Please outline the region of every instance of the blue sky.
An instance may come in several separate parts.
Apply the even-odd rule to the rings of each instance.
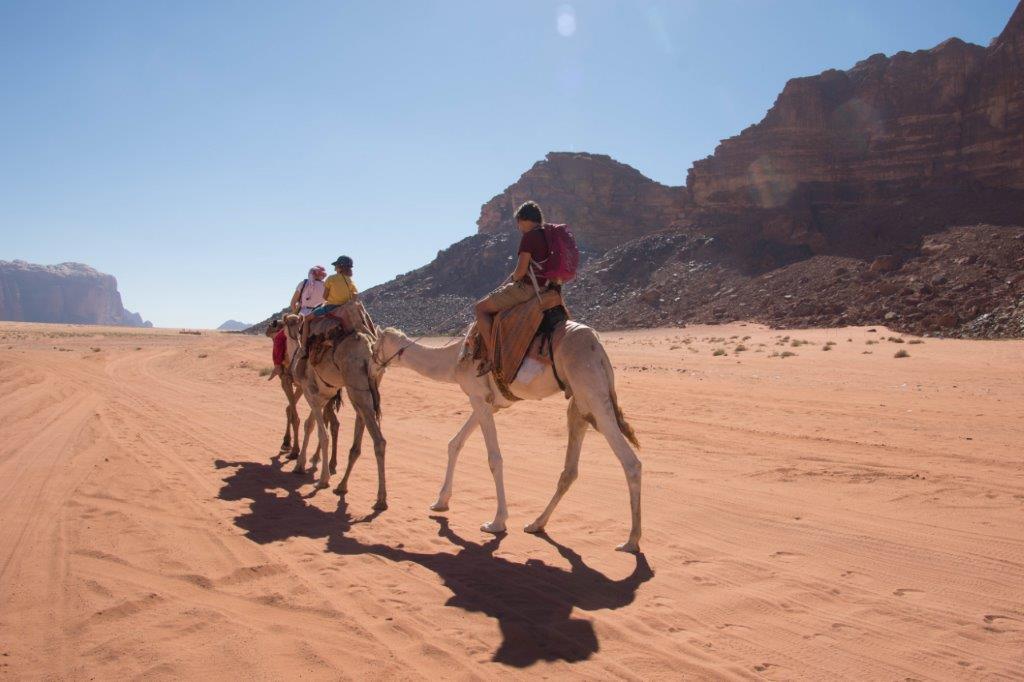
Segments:
[[[474,232],[480,206],[552,149],[607,153],[661,182],[682,185],[691,162],[711,153],[718,141],[761,119],[788,78],[848,67],[874,53],[928,48],[953,35],[984,45],[1001,31],[1017,0],[786,0],[689,0],[616,2],[470,1],[317,2],[99,1],[0,0],[0,259],[50,263],[79,260],[116,276],[126,305],[160,326],[215,326],[229,318],[256,321],[284,305],[308,267],[345,253],[356,259],[355,280],[363,289],[430,261],[438,250]]]

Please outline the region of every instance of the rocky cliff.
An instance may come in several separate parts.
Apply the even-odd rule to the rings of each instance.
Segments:
[[[713,229],[746,243],[771,243],[793,247],[799,252],[867,256],[918,243],[924,234],[952,225],[976,223],[1024,224],[1024,5],[1019,5],[1001,35],[987,49],[952,38],[929,50],[870,56],[847,71],[829,70],[820,75],[790,80],[763,120],[721,143],[712,156],[694,163],[686,181],[694,206],[680,225]]]
[[[480,234],[515,233],[513,213],[522,202],[531,199],[539,202],[549,222],[569,223],[582,247],[592,250],[606,250],[635,238],[669,226],[679,217],[686,202],[686,188],[662,185],[646,177],[635,169],[603,155],[580,153],[552,152],[526,172],[512,185],[483,205],[477,224]]]
[[[67,263],[45,266],[16,261],[0,261],[0,320],[129,326],[153,326],[145,321],[137,314],[124,310],[115,278],[81,263]]]

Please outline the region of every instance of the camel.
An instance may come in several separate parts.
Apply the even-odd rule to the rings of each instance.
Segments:
[[[356,414],[354,437],[346,470],[335,492],[341,495],[346,494],[349,478],[360,453],[363,428],[368,429],[373,442],[378,472],[378,492],[374,509],[379,511],[387,508],[384,460],[386,444],[380,425],[380,399],[378,387],[382,372],[375,370],[372,355],[373,338],[368,334],[356,332],[346,337],[328,351],[316,362],[301,363],[298,354],[292,358],[291,370],[315,417],[319,437],[318,452],[312,462],[320,461],[321,470],[317,488],[328,488],[333,466],[329,466],[326,454],[326,426],[324,416],[330,403],[345,388]],[[288,315],[283,319],[289,340],[297,343],[301,333],[302,319],[300,315]],[[306,469],[306,453],[304,447],[298,457],[293,473],[304,474]]]
[[[286,426],[279,454],[287,454],[287,459],[297,459],[300,453],[299,438],[300,419],[297,406],[301,393],[301,388],[296,381],[291,370],[291,362],[298,349],[297,343],[288,336],[284,370],[279,376],[281,387],[286,397]],[[332,474],[336,469],[337,442],[339,425],[336,413],[341,401],[336,401],[328,405],[324,417],[331,433],[331,452],[330,465]],[[303,424],[304,431],[301,448],[302,452],[306,450],[315,421],[311,413]],[[268,327],[264,334],[271,339],[281,328],[281,323],[275,319]],[[319,448],[314,458],[313,467],[319,459]]]
[[[638,553],[641,534],[641,463],[630,444],[639,447],[634,431],[626,421],[617,401],[612,366],[595,330],[572,322],[554,352],[554,370],[550,365],[527,384],[515,380],[510,386],[513,396],[527,400],[540,400],[560,392],[556,371],[570,397],[567,410],[568,442],[564,466],[554,494],[544,511],[523,529],[529,533],[542,534],[552,513],[578,475],[578,465],[583,439],[588,423],[602,434],[621,463],[627,479],[631,510],[631,528],[627,541],[615,549]],[[480,375],[463,342],[438,348],[425,346],[409,338],[400,330],[389,328],[379,333],[372,353],[381,371],[390,364],[411,369],[428,378],[459,385],[470,401],[473,412],[448,444],[448,462],[444,480],[436,501],[430,508],[434,511],[447,511],[452,493],[454,471],[459,454],[469,436],[478,425],[482,429],[496,490],[497,510],[494,519],[480,526],[483,531],[496,534],[505,532],[508,515],[503,480],[502,458],[493,414],[514,404],[502,395],[490,374]]]

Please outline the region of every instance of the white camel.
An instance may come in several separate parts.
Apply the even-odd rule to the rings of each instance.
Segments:
[[[326,421],[324,416],[329,405],[344,387],[356,413],[355,434],[346,471],[335,492],[344,495],[353,466],[359,455],[363,427],[367,428],[373,441],[378,471],[378,492],[374,510],[387,509],[384,460],[386,444],[380,425],[379,372],[374,370],[372,356],[372,337],[362,333],[352,333],[327,351],[317,363],[309,362],[304,370],[298,367],[299,359],[297,355],[292,362],[292,372],[310,406],[317,425],[319,441],[318,452],[313,461],[320,460],[321,470],[317,488],[328,488],[333,466],[328,463],[326,447]],[[283,319],[290,340],[297,341],[301,330],[301,316],[289,315]],[[305,443],[296,463],[294,473],[303,474],[306,469]]]
[[[621,551],[638,552],[641,533],[641,463],[630,443],[639,447],[635,434],[625,419],[617,401],[612,366],[595,330],[580,324],[571,324],[554,352],[554,371],[550,365],[527,384],[516,381],[509,386],[513,395],[525,400],[540,400],[560,392],[555,370],[571,396],[567,409],[568,441],[565,463],[554,494],[544,511],[524,531],[531,533],[542,533],[556,506],[577,477],[582,442],[588,422],[602,433],[622,465],[627,479],[631,509],[631,530],[626,542],[616,548]],[[378,333],[373,355],[380,372],[389,365],[409,368],[430,379],[458,384],[469,399],[473,412],[448,445],[448,462],[444,481],[432,511],[447,511],[451,499],[455,465],[464,443],[477,426],[481,427],[496,488],[497,509],[494,519],[480,526],[484,532],[500,533],[505,531],[508,515],[503,480],[502,456],[498,444],[494,413],[513,404],[502,395],[490,375],[479,376],[476,365],[464,350],[465,343],[458,343],[439,348],[428,347],[411,340],[400,330],[390,328]]]

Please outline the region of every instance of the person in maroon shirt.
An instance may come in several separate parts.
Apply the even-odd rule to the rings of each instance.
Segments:
[[[543,230],[544,220],[542,211],[535,201],[527,201],[518,208],[515,214],[516,224],[522,235],[518,251],[518,261],[515,269],[502,285],[475,304],[475,313],[478,331],[490,357],[491,349],[489,345],[494,314],[524,302],[537,295],[530,276],[531,265],[544,262],[549,254],[547,243]],[[549,282],[537,273],[539,269],[534,265],[533,273],[541,292],[549,287]]]

